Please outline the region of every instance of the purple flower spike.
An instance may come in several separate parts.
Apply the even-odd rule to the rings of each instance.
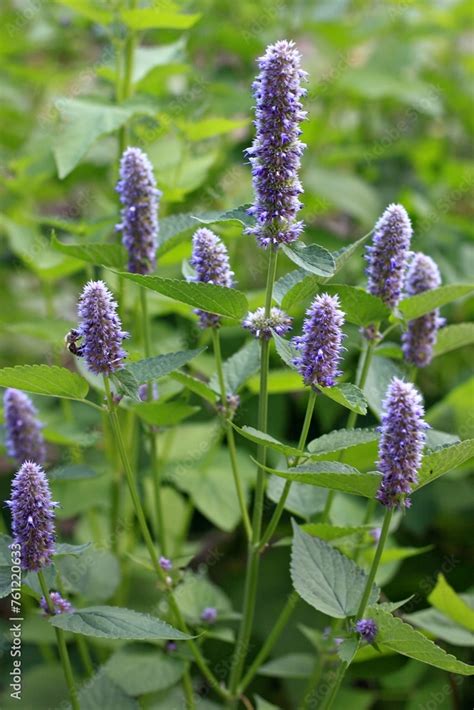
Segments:
[[[78,306],[78,312],[80,323],[78,331],[80,336],[83,340],[82,353],[91,372],[98,375],[102,374],[109,375],[122,367],[126,353],[121,346],[123,340],[128,337],[128,333],[123,331],[120,319],[117,313],[117,304],[110,292],[102,281],[89,281],[84,288]]]
[[[298,175],[302,154],[305,146],[299,139],[301,134],[300,123],[307,117],[300,100],[306,93],[301,84],[307,75],[300,66],[301,57],[293,42],[284,40],[267,47],[265,54],[257,60],[260,71],[253,85],[256,104],[255,119],[256,135],[251,148],[246,150],[252,167],[253,184],[255,193],[255,203],[248,211],[256,220],[256,225],[246,229],[246,233],[255,235],[261,247],[266,248],[270,246],[276,248],[281,244],[290,243],[298,239],[303,229],[303,223],[295,218],[302,206],[299,197],[303,191]]]
[[[44,440],[41,432],[42,426],[37,418],[37,411],[29,397],[21,391],[9,388],[4,393],[4,407],[6,434],[6,443],[8,454],[17,460],[20,465],[27,460],[33,461],[41,465],[46,461],[46,450]]]
[[[376,497],[385,506],[389,508],[409,506],[410,502],[407,497],[417,480],[417,474],[420,467],[425,440],[425,431],[428,427],[424,420],[424,411],[420,394],[412,383],[393,378],[388,388],[386,398],[383,403],[384,412],[380,429],[381,433],[379,445],[379,459],[377,463],[378,470],[384,475]]]
[[[368,291],[373,295],[380,297],[386,305],[392,308],[398,304],[401,296],[409,247],[412,235],[412,226],[406,210],[401,205],[391,204],[387,208],[375,226],[372,246],[367,247],[366,252],[368,283]]]
[[[50,598],[54,609],[53,614],[56,615],[66,613],[72,613],[74,609],[71,603],[67,600],[62,597],[60,593],[56,592],[50,592]],[[51,615],[48,605],[44,596],[40,599],[40,606],[43,611],[45,615]]]
[[[194,280],[198,282],[207,283],[227,287],[232,287],[234,282],[233,278],[234,274],[231,270],[227,250],[222,241],[210,230],[206,228],[201,228],[196,231],[193,237],[193,248],[190,264],[195,270],[196,274]],[[218,327],[220,323],[220,316],[197,309],[193,311],[199,316],[201,328]]]
[[[159,560],[160,567],[164,570],[166,571],[170,571],[171,570],[173,566],[171,560],[163,556],[161,556]]]
[[[341,358],[343,333],[344,313],[339,307],[340,303],[337,295],[331,296],[325,293],[316,297],[307,311],[303,326],[303,336],[292,338],[292,344],[301,354],[293,361],[306,385],[330,387],[334,385],[336,377],[341,373],[338,367]]]
[[[402,344],[405,360],[411,364],[420,367],[425,367],[431,362],[433,355],[433,348],[436,343],[438,329],[446,322],[440,317],[438,308],[408,323],[407,331],[402,334]],[[409,297],[441,286],[441,277],[437,264],[428,256],[419,252],[414,254],[407,273],[405,290]]]
[[[51,562],[54,551],[54,509],[57,504],[52,501],[48,481],[42,468],[34,462],[25,461],[13,479],[11,499],[6,502],[11,511],[12,523],[13,542],[21,547],[21,564],[23,570],[36,571],[48,566]]]
[[[254,312],[250,312],[242,322],[242,326],[253,334],[257,338],[267,340],[271,338],[273,329],[278,335],[283,336],[292,329],[292,318],[287,315],[284,311],[277,307],[272,307],[268,319],[265,315],[265,309],[261,307]]]
[[[210,624],[214,623],[217,619],[218,613],[217,614],[217,609],[213,607],[205,607],[201,614],[201,620],[205,622]]]
[[[376,637],[378,629],[376,623],[371,619],[361,619],[356,623],[355,628],[356,632],[368,643],[373,643]]]
[[[122,232],[122,242],[128,252],[128,270],[133,273],[148,274],[154,271],[159,227],[158,222],[158,205],[161,192],[157,189],[152,166],[146,154],[138,148],[130,147],[123,152],[120,165],[120,178],[116,188],[123,206],[121,213],[122,222],[116,225],[116,229]]]

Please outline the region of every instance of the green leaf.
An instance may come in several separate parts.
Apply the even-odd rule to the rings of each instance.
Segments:
[[[129,609],[110,606],[94,606],[76,610],[72,613],[54,616],[49,620],[52,625],[67,631],[88,636],[116,639],[145,640],[167,639],[172,640],[185,640],[191,637],[158,618]]]
[[[328,523],[310,523],[300,526],[302,530],[312,536],[327,541],[335,540],[361,534],[366,533],[373,528],[373,525],[346,526],[335,526]]]
[[[434,356],[439,356],[451,351],[474,343],[474,323],[458,323],[460,324],[449,325],[439,330],[437,336],[437,341],[434,347]]]
[[[310,676],[314,668],[315,663],[313,655],[301,653],[294,653],[270,660],[259,668],[258,674],[269,677],[284,678],[303,679]]]
[[[316,514],[323,511],[327,500],[328,490],[310,485],[294,482],[290,490],[285,502],[284,508],[294,514],[298,515],[306,520],[310,520]],[[285,483],[283,479],[273,475],[270,478],[266,492],[267,497],[272,501],[277,504],[281,497]]]
[[[41,395],[80,400],[84,399],[88,391],[88,385],[85,379],[63,367],[43,365],[19,365],[0,369],[0,386],[15,388]]]
[[[183,30],[191,28],[200,18],[202,14],[186,14],[179,11],[179,6],[170,3],[163,9],[162,7],[150,8],[140,8],[121,11],[120,16],[124,23],[133,30],[160,29]]]
[[[367,292],[363,288],[340,284],[332,284],[325,287],[325,291],[332,295],[338,294],[341,303],[341,307],[345,314],[346,320],[362,327],[378,321],[382,321],[390,315],[390,310],[381,299]]]
[[[381,418],[382,407],[382,403],[385,398],[388,387],[393,377],[397,377],[401,379],[405,378],[406,369],[400,365],[387,358],[381,357],[373,358],[364,387],[364,392],[370,408],[379,419]]]
[[[175,598],[182,613],[191,625],[202,625],[201,615],[204,608],[209,607],[214,607],[218,613],[218,619],[220,620],[233,614],[231,602],[222,590],[201,573],[194,573],[189,571],[185,573],[183,580],[177,588],[175,592]]]
[[[63,466],[61,465],[47,472],[49,480],[78,480],[94,478],[98,476],[98,472],[90,467],[83,464],[70,464]]]
[[[134,405],[133,409],[139,417],[149,424],[156,426],[172,426],[200,411],[200,407],[192,406],[180,401],[175,401],[170,403],[150,402],[142,402]]]
[[[302,532],[298,526],[293,522],[294,535],[291,558],[291,575],[294,587],[298,594],[309,604],[317,610],[335,618],[343,618],[355,615],[367,581],[367,575],[351,560],[322,540]],[[370,597],[371,603],[375,603],[379,596],[379,589],[374,585]]]
[[[216,118],[206,118],[202,120],[193,122],[185,121],[178,121],[178,126],[188,140],[195,141],[205,140],[220,135],[231,132],[237,129],[248,125],[249,119],[236,119]]]
[[[188,282],[182,280],[165,278],[156,276],[147,276],[122,272],[120,276],[168,297],[211,313],[227,317],[238,321],[245,316],[248,311],[248,303],[244,294],[238,290],[208,283]]]
[[[443,613],[451,619],[472,632],[474,632],[474,611],[454,590],[447,582],[443,574],[438,574],[437,582],[435,587],[428,597],[428,601],[439,611]]]
[[[73,545],[66,543],[56,543],[54,557],[62,556],[67,556],[67,555],[75,557],[81,556],[91,545],[90,542],[78,545]]]
[[[224,362],[223,367],[224,379],[227,393],[235,394],[260,367],[260,350],[258,342],[254,339],[247,343],[238,351]],[[220,390],[217,375],[213,375],[209,384],[214,391],[220,394]]]
[[[273,437],[252,427],[244,426],[241,428],[233,423],[231,424],[238,433],[245,438],[259,445],[271,448],[282,453],[286,456],[302,456],[304,453],[293,447],[285,444],[279,441]]]
[[[248,209],[252,206],[249,204],[245,204],[229,210],[211,212],[200,215],[195,215],[194,219],[199,222],[205,224],[210,224],[233,221],[236,221],[245,226],[252,226],[255,222],[254,218],[248,214]]]
[[[72,555],[61,555],[55,559],[55,565],[59,570],[67,590],[80,595],[89,601],[100,602],[110,599],[117,589],[120,582],[120,568],[117,558],[107,550],[96,547],[91,547],[83,551],[80,562]],[[87,509],[91,508],[91,502]]]
[[[127,647],[116,652],[107,662],[104,667],[105,674],[125,692],[131,695],[136,696],[169,688],[179,681],[185,670],[184,662],[180,659],[167,655],[155,648],[149,651],[131,647]]]
[[[436,645],[430,640],[397,617],[379,608],[369,607],[365,613],[365,617],[373,619],[377,625],[377,634],[376,641],[400,654],[446,671],[463,675],[474,675],[474,666],[470,666],[458,660]]]
[[[273,292],[273,297],[279,305],[280,305],[286,310],[290,310],[293,304],[299,300],[291,296],[292,289],[297,287],[298,285],[307,280],[311,281],[314,285],[316,292],[321,279],[315,276],[311,276],[303,269],[295,269],[285,274],[275,282]],[[300,299],[303,300],[304,296]]]
[[[374,498],[380,484],[381,474],[377,473],[362,473],[355,468],[335,461],[319,462],[293,467],[287,470],[278,470],[265,466],[266,471],[285,479],[345,492],[370,498]]]
[[[101,668],[97,674],[92,679],[88,679],[80,688],[78,693],[79,705],[82,710],[110,710],[117,708],[121,710],[139,710],[139,703],[133,698],[122,688],[108,677]]]
[[[474,635],[464,627],[457,624],[449,618],[435,609],[432,608],[419,611],[405,616],[406,621],[428,632],[437,638],[448,642],[455,645],[470,647],[474,647]]]
[[[171,373],[171,377],[191,391],[213,404],[215,404],[217,400],[217,396],[213,389],[206,383],[185,373],[179,371]]]
[[[312,454],[322,455],[351,448],[376,441],[380,438],[376,429],[340,429],[321,436],[307,444],[308,451]]]
[[[114,13],[103,8],[97,7],[97,2],[92,2],[92,0],[55,0],[60,4],[65,6],[73,10],[79,14],[96,23],[104,25],[108,24],[113,21]]]
[[[306,245],[300,242],[296,242],[291,245],[283,245],[282,249],[289,259],[305,270],[311,273],[325,278],[329,278],[334,274],[336,265],[332,254],[324,248],[316,244]]]
[[[463,464],[474,456],[474,439],[468,439],[451,445],[444,446],[424,455],[418,477],[418,484],[414,487],[414,491],[430,483],[439,477]]]
[[[293,365],[293,360],[297,357],[299,353],[293,346],[291,342],[278,335],[277,333],[273,332],[273,337],[275,345],[277,352],[282,360],[292,369],[296,369],[294,363]],[[302,387],[304,383],[301,381]]]
[[[474,284],[452,284],[429,290],[402,300],[398,305],[398,309],[402,314],[406,320],[410,320],[415,319],[433,310],[465,296],[474,291]]]
[[[144,47],[137,47],[134,54],[133,71],[132,79],[133,83],[137,83],[143,79],[153,68],[160,66],[164,66],[183,61],[184,59],[184,52],[185,42],[184,38],[180,38],[178,41],[160,46]]]
[[[304,385],[300,374],[296,371],[285,368],[271,370],[268,376],[268,393],[271,394],[293,392],[301,391]],[[249,389],[252,393],[259,394],[260,390],[260,379],[259,375],[253,375],[247,383]]]
[[[355,251],[367,241],[372,234],[372,231],[371,231],[351,244],[342,248],[337,251],[332,253],[335,261],[336,266],[335,273],[337,273],[349,260]]]
[[[133,398],[138,399],[137,391],[139,386],[164,376],[178,369],[201,353],[205,348],[196,348],[198,349],[165,354],[130,363],[124,368],[118,371],[114,375],[114,379],[118,380],[122,386],[125,393]]]
[[[331,387],[318,387],[318,390],[324,395],[345,407],[361,415],[365,415],[367,411],[367,401],[362,391],[355,385],[348,383],[344,383]]]
[[[104,243],[76,244],[61,243],[53,232],[51,239],[51,245],[53,249],[69,256],[95,265],[97,264],[116,269],[122,269],[127,259],[126,252],[123,246],[118,244]]]
[[[188,238],[188,230],[196,228],[196,221],[194,216],[190,213],[181,213],[179,214],[171,215],[160,220],[160,228],[158,240],[157,257],[159,257],[171,250],[181,242]]]

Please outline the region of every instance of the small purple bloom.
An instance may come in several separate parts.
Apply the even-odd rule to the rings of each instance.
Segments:
[[[164,648],[166,653],[174,653],[177,649],[177,645],[175,641],[170,640],[166,641],[165,646]]]
[[[401,296],[409,247],[412,235],[412,226],[407,213],[403,206],[396,204],[390,204],[375,225],[372,246],[367,247],[366,252],[368,283],[368,291],[373,295],[380,297],[386,305],[392,308],[398,304]]]
[[[206,228],[199,228],[193,236],[193,247],[190,265],[196,270],[194,281],[228,287],[232,287],[234,282],[233,278],[234,274],[230,268],[228,253],[224,244],[212,231]],[[201,328],[218,327],[220,323],[220,316],[197,309],[194,312],[199,316]]]
[[[57,504],[52,501],[48,480],[41,466],[31,461],[25,461],[13,479],[11,499],[6,502],[11,510],[13,542],[21,546],[21,565],[23,570],[37,571],[50,565],[55,548],[54,521],[54,509]]]
[[[128,337],[128,333],[123,331],[121,322],[117,312],[117,303],[103,281],[89,281],[84,288],[78,304],[79,326],[79,333],[83,340],[82,351],[88,367],[91,372],[98,375],[102,374],[109,375],[122,367],[126,353],[121,346],[124,339]]]
[[[438,329],[446,322],[440,317],[438,308],[408,323],[407,331],[402,334],[402,344],[405,360],[411,364],[420,367],[425,367],[431,362],[433,355],[433,348],[436,343]],[[414,254],[407,273],[405,289],[408,296],[412,296],[441,286],[441,277],[437,264],[428,256],[419,252]]]
[[[146,383],[139,386],[138,391],[138,396],[141,401],[147,401],[150,399],[149,385],[150,384]],[[154,401],[158,400],[159,396],[158,384],[154,381],[152,384],[152,392],[151,390],[152,397],[151,399]]]
[[[4,398],[4,410],[6,433],[6,445],[8,454],[17,460],[20,465],[27,460],[33,461],[41,465],[46,461],[46,450],[44,440],[41,432],[42,426],[37,418],[37,411],[29,397],[19,390],[10,388],[5,391]]]
[[[161,556],[159,560],[160,567],[164,570],[166,571],[170,571],[171,570],[173,566],[171,560],[163,556]]]
[[[341,374],[338,368],[342,352],[342,347],[344,314],[340,307],[338,296],[331,296],[326,293],[317,296],[307,311],[303,326],[303,335],[292,339],[292,344],[301,354],[293,361],[306,385],[329,387],[334,386],[336,377]]]
[[[66,613],[72,613],[74,609],[71,603],[67,600],[62,597],[60,593],[56,592],[50,592],[50,598],[53,605],[54,610],[53,614],[56,615]],[[47,602],[44,596],[40,599],[40,606],[43,611],[45,615],[51,615]]]
[[[254,312],[250,312],[242,322],[242,326],[251,332],[255,337],[260,339],[269,340],[272,335],[272,331],[275,331],[278,335],[283,336],[292,329],[292,318],[287,315],[284,311],[277,307],[272,307],[268,318],[265,314],[265,309],[261,307]]]
[[[217,620],[218,612],[217,614],[217,609],[213,607],[205,607],[201,614],[201,620],[209,624],[213,624]]]
[[[370,535],[374,541],[374,543],[378,543],[381,535],[381,529],[380,527],[376,527],[370,530]]]
[[[371,619],[361,619],[356,623],[355,628],[356,632],[368,643],[373,643],[376,637],[378,629],[376,623]]]
[[[255,193],[255,202],[248,213],[256,218],[256,225],[246,229],[246,234],[254,234],[261,247],[266,248],[270,246],[275,248],[284,243],[290,243],[298,239],[303,229],[303,223],[295,218],[302,206],[299,197],[303,190],[298,175],[302,154],[305,146],[299,139],[301,134],[300,123],[307,117],[300,100],[306,92],[301,85],[308,75],[300,67],[301,56],[292,41],[283,40],[267,47],[265,54],[257,60],[260,72],[253,84],[253,89],[256,103],[255,116],[256,135],[251,148],[246,151],[252,167],[253,184]]]
[[[380,429],[381,433],[379,445],[379,459],[377,463],[378,470],[384,475],[376,497],[385,506],[389,508],[405,506],[409,508],[410,502],[407,497],[417,480],[417,474],[421,464],[423,450],[426,438],[425,431],[428,426],[423,419],[424,413],[421,396],[412,383],[393,378],[389,386],[383,405],[384,412]]]
[[[128,270],[133,273],[148,274],[154,270],[155,265],[158,231],[158,201],[162,193],[157,189],[152,166],[146,154],[138,148],[130,147],[123,152],[120,165],[120,178],[116,188],[123,206],[121,213],[122,222],[116,225],[117,231],[122,231],[122,242],[128,252]]]

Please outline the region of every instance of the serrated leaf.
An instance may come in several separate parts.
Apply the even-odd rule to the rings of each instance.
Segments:
[[[355,385],[348,383],[343,383],[330,387],[318,387],[318,390],[324,395],[345,407],[361,415],[365,415],[367,411],[367,401],[361,389]]]
[[[328,492],[326,489],[300,483],[293,482],[285,502],[284,508],[294,514],[298,515],[306,520],[310,520],[316,514],[323,511],[326,503]],[[268,486],[266,492],[267,497],[272,501],[277,504],[281,497],[285,483],[283,479],[272,475],[269,480]]]
[[[61,243],[53,233],[51,240],[51,245],[53,249],[69,256],[91,264],[104,266],[116,269],[123,269],[127,259],[125,248],[119,244],[103,243],[75,244]]]
[[[200,18],[202,14],[187,14],[179,11],[179,6],[170,3],[163,9],[162,7],[150,8],[139,8],[121,11],[120,16],[124,23],[133,30],[160,29],[183,30],[191,28]]]
[[[223,371],[226,388],[226,393],[236,394],[245,383],[260,367],[260,350],[257,340],[252,340],[244,345],[240,350],[225,361],[223,365]],[[217,375],[213,375],[209,384],[214,391],[220,394],[220,390]]]
[[[198,348],[193,350],[175,352],[144,359],[131,363],[114,374],[114,379],[118,380],[122,386],[125,393],[135,399],[138,398],[137,392],[139,386],[164,376],[178,369],[201,353],[205,348]]]
[[[160,228],[158,240],[157,256],[158,258],[172,249],[187,238],[187,232],[191,229],[196,229],[196,224],[195,217],[190,213],[181,213],[179,214],[171,215],[160,220]]]
[[[455,645],[470,647],[474,647],[474,634],[470,632],[464,627],[457,624],[440,612],[433,608],[429,608],[405,616],[406,621],[428,632],[437,638],[448,642]]]
[[[155,648],[150,651],[127,647],[116,652],[107,662],[104,667],[105,674],[124,691],[134,696],[166,689],[178,682],[184,673],[185,667],[184,662],[180,659],[167,655]]]
[[[430,640],[397,617],[379,608],[369,607],[364,616],[373,619],[377,625],[377,632],[376,641],[400,654],[446,671],[463,675],[474,675],[474,666],[467,665],[446,652]]]
[[[430,604],[460,625],[474,633],[474,611],[454,590],[448,583],[443,574],[438,574],[436,585],[428,597]]]
[[[303,679],[309,677],[314,668],[315,663],[313,655],[301,653],[293,653],[269,661],[260,667],[258,671],[259,675],[278,678],[284,678]]]
[[[335,261],[336,267],[335,273],[337,273],[348,261],[355,251],[367,241],[372,234],[372,231],[371,231],[351,244],[342,248],[337,251],[332,253],[333,257]]]
[[[249,204],[245,204],[229,210],[211,212],[200,215],[195,215],[194,219],[198,222],[205,224],[211,224],[223,222],[236,221],[245,226],[252,226],[255,222],[254,218],[248,214],[248,209],[252,206]]]
[[[286,456],[302,456],[304,453],[293,447],[285,444],[279,441],[270,435],[248,426],[239,427],[233,423],[231,424],[239,434],[245,438],[259,445],[271,448],[282,453]]]
[[[460,324],[449,325],[439,330],[437,336],[437,341],[433,350],[435,357],[465,346],[470,345],[474,343],[474,323],[458,323]]]
[[[406,320],[410,320],[415,319],[433,310],[465,296],[474,291],[474,284],[450,284],[434,289],[429,290],[402,300],[398,305],[398,309]]]
[[[283,245],[282,249],[288,258],[306,271],[321,277],[329,278],[334,274],[336,266],[331,252],[316,244],[306,245],[300,242],[295,242],[291,245]]]
[[[176,401],[163,403],[157,402],[142,402],[135,404],[132,408],[138,416],[150,425],[159,426],[172,426],[200,411],[200,407],[192,406],[184,402]]]
[[[213,389],[206,383],[186,373],[180,372],[172,372],[171,377],[191,391],[213,404],[215,404],[217,400],[217,396]]]
[[[445,446],[425,454],[423,457],[421,467],[418,476],[418,482],[414,489],[416,490],[435,480],[439,477],[463,464],[474,456],[474,439],[466,439],[466,440],[450,445]]]
[[[344,311],[346,320],[362,327],[378,321],[382,321],[390,315],[390,310],[381,299],[367,292],[361,288],[342,284],[326,285],[324,290],[333,295],[337,294],[339,296],[342,310]]]
[[[382,475],[376,472],[370,473],[362,473],[353,467],[334,461],[318,462],[293,467],[287,470],[278,470],[268,467],[264,467],[268,471],[282,478],[289,480],[341,491],[373,499],[379,487]]]
[[[351,560],[343,555],[321,539],[313,537],[301,531],[299,527],[293,522],[294,535],[291,558],[291,575],[294,588],[303,599],[317,610],[336,618],[344,618],[355,615],[367,581],[367,575]],[[379,589],[374,585],[370,594],[371,603],[375,603],[379,596]]]
[[[291,342],[278,335],[277,333],[273,332],[273,338],[275,343],[275,347],[281,359],[292,369],[297,369],[293,362],[293,360],[297,357],[299,353],[293,346]]]
[[[58,615],[51,618],[50,623],[54,626],[70,632],[89,636],[115,639],[146,640],[168,639],[173,640],[185,640],[191,637],[158,618],[129,609],[110,606],[93,606],[77,610],[73,613]]]
[[[88,391],[88,385],[85,379],[65,368],[57,366],[39,365],[19,365],[0,369],[0,386],[20,389],[24,391],[47,396],[54,396],[62,398],[83,400],[86,396]]]
[[[357,446],[376,441],[379,439],[379,434],[376,429],[340,429],[321,436],[310,442],[307,447],[310,453],[320,455],[340,451]]]
[[[156,276],[147,276],[122,272],[120,276],[136,283],[141,286],[162,294],[163,295],[207,312],[227,317],[238,321],[245,316],[248,311],[248,302],[244,294],[238,290],[208,283],[188,282],[182,280],[165,278]]]

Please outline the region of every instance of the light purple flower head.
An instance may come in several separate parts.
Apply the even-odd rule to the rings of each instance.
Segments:
[[[41,597],[40,602],[40,606],[46,616],[52,615],[56,615],[66,613],[71,613],[75,610],[72,605],[68,600],[63,598],[59,592],[50,592],[50,598],[53,605],[54,612],[50,612],[45,596]]]
[[[425,431],[428,427],[424,420],[424,411],[421,396],[413,384],[394,377],[389,385],[383,405],[383,413],[379,446],[379,459],[377,463],[378,470],[384,475],[376,498],[387,508],[410,506],[408,495],[416,482],[426,437]]]
[[[232,287],[234,282],[234,273],[230,268],[228,253],[224,244],[212,231],[206,228],[199,228],[193,236],[193,246],[190,264],[195,270],[195,281],[227,287]],[[220,323],[220,316],[197,309],[194,311],[199,317],[200,328],[218,327]]]
[[[292,344],[301,354],[293,361],[306,385],[329,387],[334,386],[336,377],[341,374],[338,368],[342,353],[342,327],[344,323],[344,312],[339,308],[340,304],[338,295],[332,296],[326,293],[317,296],[307,311],[303,326],[303,335],[292,339]]]
[[[373,643],[376,637],[378,629],[376,624],[374,620],[370,619],[361,619],[356,622],[355,629],[358,634],[368,643]]]
[[[216,620],[218,615],[217,610],[215,607],[208,607],[204,608],[201,614],[201,620],[209,624],[215,623]]]
[[[402,334],[402,344],[405,360],[411,364],[420,367],[425,367],[431,362],[433,354],[433,348],[436,343],[438,329],[446,322],[439,314],[439,309],[436,309],[408,323],[407,331]],[[428,256],[418,251],[414,255],[407,272],[405,288],[407,295],[411,296],[439,287],[441,283],[441,277],[437,264]]]
[[[166,571],[170,571],[171,570],[173,566],[171,560],[163,556],[161,556],[159,560],[160,567],[164,570]]]
[[[158,233],[159,229],[158,218],[158,205],[161,192],[157,189],[152,166],[146,154],[137,147],[129,147],[123,153],[120,165],[120,178],[116,188],[123,206],[121,213],[122,222],[116,225],[116,229],[122,232],[122,242],[128,252],[128,270],[133,273],[148,274],[154,270],[155,266]]]
[[[121,346],[124,339],[128,337],[128,333],[123,331],[121,322],[117,312],[117,304],[103,281],[89,281],[84,288],[78,304],[79,327],[78,332],[83,341],[81,349],[89,370],[95,374],[109,375],[122,367],[126,353]]]
[[[268,340],[272,337],[272,330],[282,337],[292,329],[292,318],[285,313],[284,311],[277,307],[272,307],[269,316],[266,317],[264,308],[260,307],[253,312],[249,312],[242,322],[242,327],[250,331],[256,338]]]
[[[37,411],[29,397],[19,390],[10,388],[5,391],[4,398],[4,408],[7,452],[11,457],[15,458],[20,465],[27,460],[33,461],[41,465],[45,463],[46,451],[44,440],[41,432],[42,426],[37,417]]]
[[[55,550],[54,521],[54,509],[57,504],[52,501],[48,480],[41,466],[31,461],[25,461],[13,479],[11,499],[6,502],[11,510],[13,542],[21,546],[21,565],[23,570],[36,571],[48,566],[51,562]]]
[[[262,248],[277,248],[279,244],[290,243],[298,239],[303,229],[303,223],[295,218],[302,206],[299,197],[303,190],[298,175],[302,154],[305,146],[299,139],[301,134],[300,123],[307,117],[300,100],[306,93],[301,84],[307,75],[300,67],[301,56],[292,41],[283,40],[267,47],[265,54],[257,60],[260,72],[252,86],[256,102],[255,116],[256,135],[251,148],[246,150],[252,167],[253,184],[255,193],[255,202],[248,213],[256,218],[256,225],[246,229],[246,234],[254,234]]]
[[[409,248],[412,235],[412,226],[407,213],[403,206],[396,204],[390,204],[375,225],[372,245],[366,248],[366,252],[368,283],[368,291],[373,295],[380,297],[385,304],[391,308],[397,305],[401,297]]]

